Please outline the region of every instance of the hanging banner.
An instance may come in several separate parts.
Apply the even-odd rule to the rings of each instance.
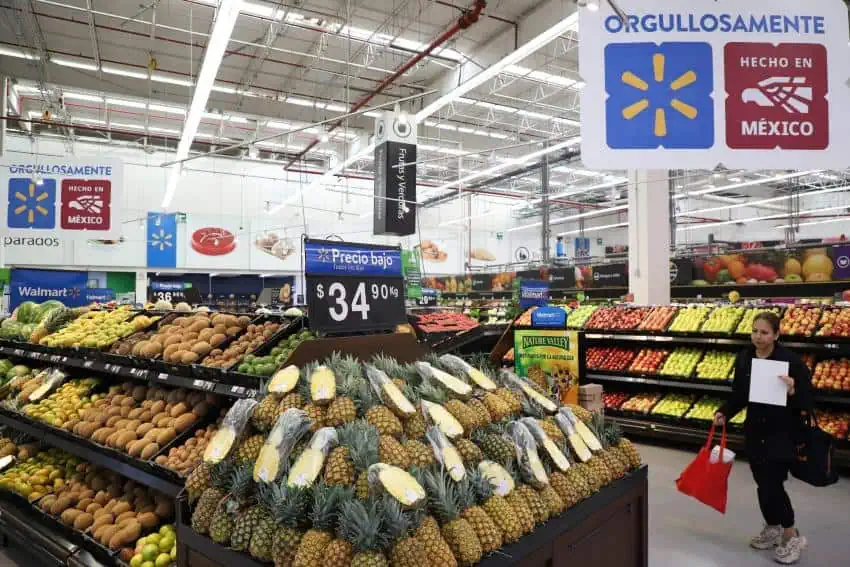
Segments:
[[[848,54],[848,11],[842,0],[750,0],[716,0],[696,4],[663,0],[632,0],[622,4],[627,16],[622,20],[608,3],[599,1],[599,11],[580,10],[579,26],[581,30],[580,75],[586,85],[582,92],[582,156],[586,167],[606,170],[612,162],[625,169],[712,169],[717,167],[778,170],[845,167],[850,144],[850,130],[843,121],[850,102],[846,61]]]
[[[579,341],[581,336],[576,331],[554,330],[526,330],[517,329],[514,333],[514,347],[515,369],[517,375],[526,377],[531,373],[542,372],[553,377],[559,390],[561,402],[577,404],[580,379]]]
[[[388,234],[398,236],[406,236],[416,233],[417,180],[416,175],[417,149],[416,128],[412,126],[406,116],[386,112],[376,123],[375,139],[374,210],[374,235]]]
[[[52,159],[38,157],[38,160],[0,160],[0,185],[5,204],[0,207],[2,218],[0,225],[3,234],[32,237],[54,237],[64,239],[118,239],[121,235],[121,210],[123,182],[123,163],[119,160],[104,158],[74,158]]]
[[[402,256],[403,272],[407,288],[407,295],[408,299],[420,299],[423,295],[422,282],[421,263],[419,253],[419,249],[413,250],[402,250]]]
[[[671,285],[690,285],[694,278],[694,264],[692,260],[687,258],[679,258],[670,260],[670,281]]]
[[[520,308],[525,309],[534,306],[545,306],[549,300],[549,282],[540,280],[521,280],[520,285],[520,301],[519,299]]]
[[[604,265],[596,265],[592,266],[592,275],[591,277],[592,283],[589,287],[595,288],[628,287],[629,283],[628,272],[628,264],[606,264]]]
[[[574,240],[574,257],[575,263],[585,263],[589,261],[590,255],[590,238],[586,237],[576,237]]]
[[[89,304],[86,292],[86,287],[88,280],[88,272],[76,271],[65,271],[13,269],[11,273],[10,288],[10,310],[14,310],[17,306],[26,301],[40,303],[50,300],[58,300],[68,307],[79,307]]]
[[[156,268],[175,268],[177,264],[177,225],[176,214],[166,214],[154,212],[147,212],[147,267]]]

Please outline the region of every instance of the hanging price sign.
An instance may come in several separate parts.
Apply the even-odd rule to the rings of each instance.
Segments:
[[[406,322],[404,281],[402,273],[401,252],[399,248],[372,245],[313,240],[306,240],[305,245],[305,270],[311,327],[317,330],[334,333],[364,331],[393,330],[397,324]]]

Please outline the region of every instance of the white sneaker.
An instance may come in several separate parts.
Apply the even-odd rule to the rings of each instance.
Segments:
[[[750,546],[755,549],[762,550],[772,549],[780,545],[783,531],[781,527],[777,526],[769,526],[765,525],[765,526],[759,535],[754,537],[750,541]]]
[[[799,534],[791,538],[787,541],[777,546],[775,550],[774,560],[778,563],[788,565],[797,563],[801,557],[802,551],[806,549],[807,545],[807,539]]]

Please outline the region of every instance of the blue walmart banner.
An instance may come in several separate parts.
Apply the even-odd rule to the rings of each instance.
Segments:
[[[562,309],[558,307],[549,307],[545,306],[537,309],[532,313],[532,327],[536,328],[559,329],[564,329],[566,326],[566,312]]]
[[[148,212],[147,223],[147,266],[153,268],[175,268],[177,264],[177,221],[176,214],[165,214],[153,212]]]
[[[522,280],[520,286],[520,308],[525,309],[534,306],[545,306],[549,300],[549,282],[538,280]]]
[[[305,245],[305,271],[307,275],[344,275],[367,276],[401,277],[402,271],[401,250],[397,248],[363,244],[340,243],[329,241],[316,241],[306,240]]]
[[[10,285],[10,310],[13,310],[26,300],[40,303],[50,300],[57,300],[69,307],[78,307],[90,304],[86,291],[88,276],[87,272],[14,269],[11,272]]]

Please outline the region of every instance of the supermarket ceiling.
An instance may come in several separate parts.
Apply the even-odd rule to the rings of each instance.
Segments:
[[[467,192],[515,204],[516,217],[532,216],[539,210],[540,172],[524,158],[550,144],[564,147],[548,155],[555,163],[551,174],[556,213],[623,202],[625,171],[589,172],[582,164],[576,146],[565,143],[579,136],[579,98],[583,86],[578,73],[579,31],[574,0],[489,0],[478,20],[470,22],[476,0],[245,0],[225,43],[224,52],[191,144],[193,154],[261,139],[265,140],[224,152],[237,159],[275,160],[290,170],[325,172],[337,163],[346,163],[345,175],[370,176],[372,164],[368,156],[354,160],[372,132],[374,116],[371,112],[335,122],[365,100],[364,109],[405,99],[401,106],[420,120],[420,176],[432,187],[424,194],[429,203],[445,202]],[[14,80],[7,124],[22,135],[61,137],[69,146],[79,141],[177,149],[201,75],[203,61],[227,2],[207,0],[0,0],[0,73]],[[820,171],[789,179],[775,179],[777,172],[680,171],[675,190],[727,205],[787,195],[792,189],[840,186],[848,181],[848,171]],[[556,21],[565,23],[554,36],[528,55],[462,95],[435,107],[434,100],[552,27]],[[422,57],[428,46],[445,34],[449,39]]]

